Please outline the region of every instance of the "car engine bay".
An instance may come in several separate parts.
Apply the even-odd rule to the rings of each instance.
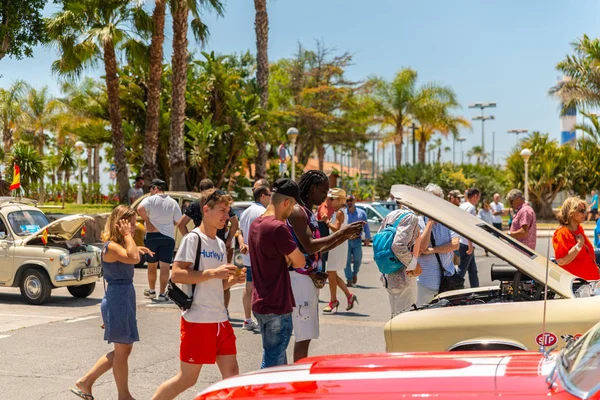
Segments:
[[[69,251],[70,254],[85,252],[94,252],[94,248],[90,245],[84,244],[81,238],[76,238],[69,240],[65,240],[61,238],[53,236],[49,236],[47,240],[47,244],[43,243],[40,237],[35,238],[31,240],[27,243],[27,246],[42,246],[57,247],[62,248]]]

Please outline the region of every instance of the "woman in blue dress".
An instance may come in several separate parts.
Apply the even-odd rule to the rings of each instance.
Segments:
[[[104,278],[107,285],[104,297],[101,304],[101,311],[104,324],[104,339],[114,344],[114,350],[101,357],[87,374],[76,382],[77,388],[70,388],[71,392],[86,400],[93,400],[92,387],[97,379],[112,368],[118,392],[118,400],[129,400],[133,399],[128,387],[128,359],[133,347],[133,343],[139,340],[136,316],[136,301],[133,283],[134,267],[140,260],[140,254],[151,254],[147,248],[136,246],[133,237],[136,221],[136,212],[131,208],[120,204],[112,212],[107,221],[102,237],[105,242],[102,251],[102,263]]]

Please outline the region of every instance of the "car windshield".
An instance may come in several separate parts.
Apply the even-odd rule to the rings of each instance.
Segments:
[[[598,377],[600,376],[600,324],[598,324],[561,353],[561,362],[559,366],[564,372],[562,375],[565,380],[565,388],[582,393],[572,393],[578,395],[587,394],[587,398],[600,390],[600,382]]]
[[[384,217],[386,217],[392,210],[380,204],[372,204],[372,207],[377,211]]]
[[[21,236],[28,236],[38,231],[49,223],[45,215],[40,211],[31,211],[19,211],[13,212],[8,215],[8,221],[16,235]]]

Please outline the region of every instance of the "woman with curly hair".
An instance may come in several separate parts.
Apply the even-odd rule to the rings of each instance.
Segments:
[[[114,350],[101,357],[87,374],[76,382],[77,388],[70,388],[71,392],[81,398],[88,400],[93,400],[92,387],[97,379],[112,368],[118,392],[118,400],[125,400],[133,399],[128,387],[128,358],[132,351],[133,343],[139,341],[139,337],[136,316],[136,303],[135,290],[133,285],[134,265],[140,261],[140,254],[152,254],[147,248],[136,246],[133,236],[136,222],[136,213],[130,206],[120,205],[113,210],[106,223],[102,236],[104,243],[102,251],[102,265],[104,277],[107,285],[101,305],[101,312],[104,325],[104,340],[114,344]]]
[[[553,238],[553,244],[555,255],[558,265],[577,277],[587,280],[596,280],[600,279],[600,273],[596,263],[594,249],[590,241],[586,236],[581,224],[586,220],[587,208],[586,202],[578,197],[569,197],[564,202],[559,212],[558,217],[561,227],[555,231]]]

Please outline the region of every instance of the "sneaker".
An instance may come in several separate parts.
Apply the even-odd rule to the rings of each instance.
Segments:
[[[146,289],[143,293],[145,297],[154,298],[156,297],[156,293],[155,290]]]
[[[167,302],[171,300],[164,294],[160,294],[156,299],[157,302]]]
[[[257,323],[252,320],[248,321],[244,321],[243,324],[242,329],[245,330],[252,330],[250,331],[258,330],[259,326],[258,327]]]

